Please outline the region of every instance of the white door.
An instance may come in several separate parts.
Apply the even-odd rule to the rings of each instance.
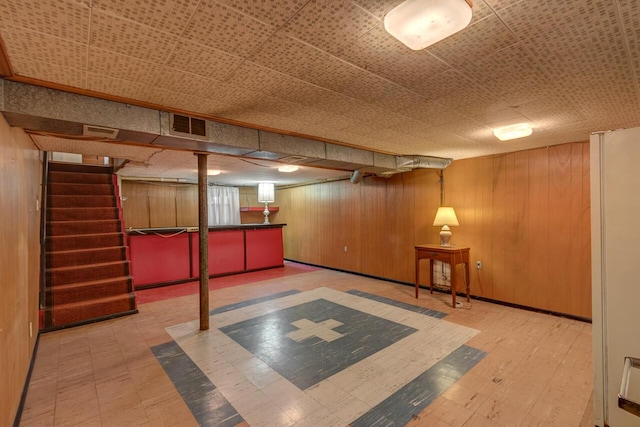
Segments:
[[[594,403],[596,425],[604,427],[605,423],[613,427],[640,426],[640,418],[619,408],[617,395],[620,390],[625,356],[640,357],[640,128],[636,128],[591,135],[592,269],[594,360],[595,378]],[[632,377],[633,382],[629,388],[637,400],[640,383],[638,376]]]

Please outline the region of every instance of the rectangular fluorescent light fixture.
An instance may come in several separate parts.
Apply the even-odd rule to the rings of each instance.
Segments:
[[[220,175],[221,171],[220,170],[216,170],[208,169],[208,173],[207,171],[208,176],[213,176]]]
[[[471,0],[407,0],[402,3],[387,13],[384,19],[384,26],[387,32],[411,49],[416,50],[421,50],[463,29],[470,23],[472,16],[472,5]]]
[[[285,165],[278,167],[278,169],[279,172],[284,172],[288,173],[297,171],[300,168],[296,165]]]
[[[527,123],[519,123],[494,129],[494,135],[499,139],[503,141],[525,137],[532,135],[532,130],[531,126]]]

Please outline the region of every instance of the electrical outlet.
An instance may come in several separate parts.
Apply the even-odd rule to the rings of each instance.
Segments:
[[[478,270],[482,269],[482,261],[476,261],[476,267]]]
[[[344,247],[344,252],[347,252],[348,250],[348,248],[346,244]]]

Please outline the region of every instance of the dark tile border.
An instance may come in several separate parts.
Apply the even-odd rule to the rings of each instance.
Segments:
[[[170,342],[152,347],[152,351],[173,383],[179,393],[200,426],[223,427],[232,427],[244,421],[235,409],[224,397],[211,381],[189,357],[175,341]]]
[[[262,302],[281,298],[287,296],[295,294],[302,292],[298,290],[290,290],[258,298],[248,300],[237,303],[216,308],[210,311],[209,316],[222,313],[244,307],[257,304]]]
[[[383,303],[410,311],[440,319],[444,318],[448,314],[439,311],[402,302],[387,298],[353,289],[346,292],[346,293],[369,299]]]
[[[403,426],[416,416],[442,393],[452,385],[486,356],[486,352],[464,345],[458,348],[366,413],[349,425],[353,427],[388,426]]]

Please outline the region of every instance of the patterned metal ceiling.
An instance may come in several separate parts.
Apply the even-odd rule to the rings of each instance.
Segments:
[[[183,111],[328,140],[394,154],[416,154],[459,159],[588,139],[589,132],[640,125],[640,3],[636,0],[474,0],[472,25],[460,32],[422,51],[410,50],[384,31],[382,19],[401,0],[168,0],[146,1],[120,0],[3,0],[0,4],[0,33],[11,68],[10,78],[25,82],[41,81]],[[532,137],[503,143],[492,135],[493,127],[528,121],[535,128]]]

